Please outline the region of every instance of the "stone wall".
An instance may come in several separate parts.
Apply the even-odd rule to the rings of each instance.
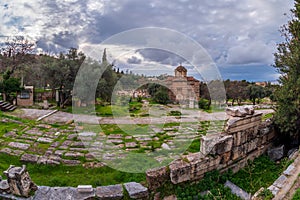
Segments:
[[[10,166],[9,169],[4,172],[8,180],[3,180],[0,176],[0,199],[15,200],[61,200],[65,199],[80,200],[90,200],[95,199],[104,200],[108,200],[135,199],[142,199],[144,200],[149,199],[149,194],[148,189],[139,183],[134,182],[130,182],[122,184],[113,185],[105,186],[101,186],[94,188],[90,185],[79,185],[77,188],[73,187],[59,187],[37,186],[32,182],[28,172],[27,173],[26,166],[20,167]]]
[[[249,107],[239,107],[232,109],[228,109],[227,113],[229,117],[223,133],[207,135],[201,138],[201,148],[199,153],[190,154],[174,161],[169,166],[148,170],[146,174],[149,189],[154,190],[158,188],[167,181],[171,181],[174,185],[180,183],[187,181],[196,181],[202,179],[205,173],[214,170],[226,171],[230,169],[235,173],[246,165],[248,160],[252,160],[261,155],[267,150],[272,143],[272,141],[275,136],[275,132],[270,122],[262,122],[262,114],[258,112],[255,114],[253,109]]]

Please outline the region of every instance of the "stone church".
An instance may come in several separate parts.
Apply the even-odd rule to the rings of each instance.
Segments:
[[[168,76],[166,80],[166,85],[169,90],[169,95],[171,100],[181,104],[182,105],[191,108],[196,108],[198,107],[198,103],[200,96],[200,81],[191,76],[187,76],[187,69],[184,67],[180,65],[175,70],[175,76]]]

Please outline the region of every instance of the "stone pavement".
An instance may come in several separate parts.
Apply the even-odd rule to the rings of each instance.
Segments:
[[[0,148],[0,152],[21,157],[22,161],[26,162],[55,165],[59,164],[72,165],[79,165],[85,163],[89,163],[94,166],[101,166],[103,161],[103,163],[126,157],[131,152],[141,151],[156,160],[160,163],[168,159],[175,159],[179,152],[183,153],[193,140],[200,137],[208,128],[198,121],[212,119],[210,124],[213,130],[222,131],[223,125],[218,123],[218,119],[223,118],[224,113],[214,113],[212,114],[187,110],[182,120],[174,117],[152,118],[107,118],[84,115],[74,115],[69,113],[57,112],[43,120],[35,126],[30,126],[23,124],[23,130],[12,130],[4,134],[0,139],[1,144]],[[12,113],[15,115],[22,118],[36,119],[48,114],[51,110],[24,109]],[[91,125],[95,127],[91,129],[77,125],[81,123],[88,124],[101,124],[106,125],[118,123],[120,128],[126,132],[113,130],[104,133],[99,126]],[[163,123],[169,123],[171,122],[192,122],[187,124],[173,125],[170,127],[164,127]],[[141,128],[139,125],[132,126],[131,124],[150,124],[147,130],[135,131]],[[69,123],[62,128],[51,124],[56,122]]]
[[[0,152],[20,157],[20,160],[24,162],[54,165],[62,164],[69,165],[79,165],[84,164],[94,166],[103,166],[103,163],[125,157],[131,152],[143,150],[146,155],[153,157],[159,162],[170,158],[175,159],[177,154],[172,153],[176,151],[184,151],[183,145],[186,145],[186,149],[192,141],[200,136],[206,127],[201,127],[199,123],[180,126],[164,127],[149,125],[149,131],[134,133],[134,128],[131,136],[121,131],[116,131],[104,133],[103,131],[97,131],[100,126],[93,125],[93,130],[87,130],[82,126],[75,126],[74,123],[62,126],[44,123],[39,123],[33,126],[26,124],[22,124],[23,129],[14,129],[3,134],[0,138],[1,143]],[[160,156],[160,151],[164,156]],[[127,126],[131,128],[131,124]],[[170,157],[166,156],[167,153]]]

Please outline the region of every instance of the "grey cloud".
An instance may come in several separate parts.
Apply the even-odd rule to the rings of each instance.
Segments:
[[[145,60],[157,62],[163,64],[165,64],[175,66],[179,65],[179,64],[184,62],[185,60],[177,55],[173,54],[173,53],[158,49],[142,49],[137,51],[143,56]]]
[[[53,35],[54,37],[52,41],[56,44],[63,48],[67,49],[72,48],[78,48],[78,43],[77,39],[78,39],[76,35],[67,31],[63,32],[62,32]]]
[[[275,43],[282,41],[278,30],[280,26],[289,20],[283,14],[288,13],[293,4],[293,0],[247,0],[243,1],[235,0],[200,0],[152,0],[148,1],[134,0],[91,0],[85,1],[81,0],[67,1],[54,0],[46,1],[27,2],[24,6],[33,10],[31,15],[23,15],[12,11],[18,4],[3,6],[0,10],[9,15],[11,20],[2,20],[1,26],[4,26],[3,30],[10,30],[6,28],[11,24],[17,24],[22,27],[30,16],[29,25],[40,24],[37,28],[40,33],[40,47],[49,48],[54,51],[76,46],[82,43],[98,44],[112,35],[133,28],[152,26],[174,29],[185,34],[200,43],[209,53],[218,65],[246,65],[250,63],[261,63],[266,64],[272,62]],[[159,62],[163,64],[176,65],[185,60],[162,52],[144,52],[139,52],[148,60]]]
[[[132,56],[131,58],[127,59],[127,63],[130,64],[141,64],[142,62],[142,60],[137,58],[136,56]]]

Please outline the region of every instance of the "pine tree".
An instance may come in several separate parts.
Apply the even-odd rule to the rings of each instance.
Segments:
[[[275,67],[281,75],[279,79],[281,86],[275,93],[274,96],[277,103],[275,118],[275,124],[277,124],[280,130],[280,132],[284,137],[289,136],[293,141],[297,141],[299,144],[300,116],[300,39],[300,0],[295,0],[295,7],[291,11],[291,20],[287,24],[282,27],[281,32],[286,41],[278,45],[277,49],[277,53],[275,53]]]

